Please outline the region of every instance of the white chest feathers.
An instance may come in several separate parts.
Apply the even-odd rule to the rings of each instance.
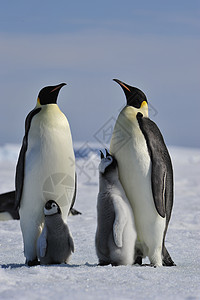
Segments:
[[[41,111],[33,117],[28,136],[28,147],[25,158],[25,172],[23,193],[21,202],[22,204],[22,210],[24,204],[28,203],[29,209],[34,209],[34,211],[41,210],[45,202],[50,199],[56,200],[60,206],[65,219],[69,211],[74,192],[75,184],[75,161],[70,128],[66,117],[60,110],[56,104],[50,104],[42,107]]]

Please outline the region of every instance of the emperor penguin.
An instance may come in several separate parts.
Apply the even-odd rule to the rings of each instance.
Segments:
[[[152,266],[173,266],[175,265],[165,246],[165,238],[168,226],[170,220],[173,203],[173,171],[171,159],[162,135],[158,127],[148,116],[148,104],[146,96],[140,89],[131,86],[117,79],[114,79],[122,88],[126,96],[127,104],[120,112],[115,125],[111,139],[110,148],[110,152],[117,159],[119,172],[119,177],[122,185],[133,210],[137,235],[135,254],[135,263],[142,264],[142,258],[148,256]]]
[[[42,265],[56,264],[67,263],[71,255],[74,250],[74,245],[73,240],[71,234],[67,225],[63,220],[61,214],[61,210],[58,204],[54,200],[49,200],[44,207],[44,214],[45,216],[44,227],[41,234],[38,239],[37,244],[37,255],[40,261],[41,266]]]
[[[63,219],[66,219],[71,206],[75,199],[76,189],[75,162],[71,133],[69,124],[66,116],[62,113],[57,104],[58,93],[65,83],[62,83],[57,85],[44,87],[39,93],[36,106],[28,115],[25,122],[25,133],[17,164],[16,171],[15,186],[16,184],[15,199],[16,207],[19,207],[20,223],[23,237],[24,247],[24,254],[26,258],[26,264],[30,266],[38,264],[36,249],[37,240],[42,228],[44,220],[43,208],[45,203],[50,199],[56,201],[61,208]]]
[[[99,260],[99,265],[105,265],[112,264],[113,266],[122,265],[132,265],[134,261],[134,252],[136,236],[136,232],[134,228],[134,219],[131,207],[118,177],[118,168],[116,159],[106,151],[106,158],[101,151],[101,161],[99,165],[99,190],[97,204],[97,227],[95,239],[96,252]]]

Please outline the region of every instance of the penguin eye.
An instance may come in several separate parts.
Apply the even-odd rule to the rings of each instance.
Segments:
[[[56,207],[56,206],[55,202],[53,205],[52,203],[52,207]]]

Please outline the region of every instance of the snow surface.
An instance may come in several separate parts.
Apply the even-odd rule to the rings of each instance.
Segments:
[[[98,146],[90,143],[85,153],[79,144],[75,144],[75,150],[77,161],[78,185],[78,191],[75,208],[81,211],[82,215],[68,217],[68,224],[72,233],[75,245],[75,251],[69,264],[65,265],[40,266],[30,267],[25,266],[24,262],[22,238],[19,221],[13,220],[0,222],[0,299],[80,299],[191,299],[200,299],[200,179],[200,150],[174,147],[169,147],[173,162],[175,177],[175,194],[174,207],[166,241],[167,247],[177,267],[164,267],[154,268],[150,267],[128,266],[113,267],[109,266],[101,267],[97,266],[97,258],[95,252],[94,240],[96,227],[96,207],[98,188],[98,173],[97,169],[99,161],[97,154]],[[15,167],[18,155],[19,145],[5,145],[0,148],[0,193],[6,192],[14,188]]]

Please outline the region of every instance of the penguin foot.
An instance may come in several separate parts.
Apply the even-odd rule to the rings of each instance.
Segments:
[[[40,263],[37,258],[33,260],[28,260],[30,261],[26,260],[25,264],[30,267],[33,266],[40,265]]]
[[[152,264],[152,263],[148,264],[142,264],[141,267],[152,267],[156,268],[156,265]]]
[[[137,264],[142,265],[142,258],[143,257],[140,256],[136,257],[136,258],[134,262],[134,264]]]
[[[99,266],[106,266],[111,264],[111,262],[103,261],[99,261],[98,267]]]
[[[111,263],[112,267],[116,267],[120,265],[119,264],[114,262],[113,264],[113,262]]]

